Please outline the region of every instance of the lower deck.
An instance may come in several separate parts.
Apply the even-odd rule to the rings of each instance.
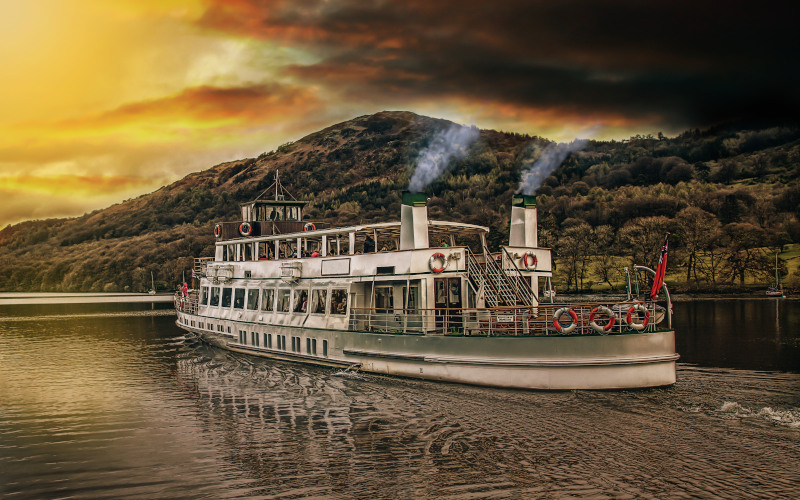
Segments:
[[[333,367],[355,367],[366,372],[487,386],[534,389],[611,389],[661,386],[675,383],[675,363],[674,332],[669,330],[619,335],[556,335],[550,336],[437,334],[419,335],[373,331],[336,330],[286,325],[274,325],[215,318],[178,311],[178,326],[197,335],[206,342],[219,347],[261,357]]]

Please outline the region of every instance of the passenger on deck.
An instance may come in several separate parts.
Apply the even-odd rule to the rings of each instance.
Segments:
[[[375,248],[376,248],[375,242],[371,236],[372,235],[367,235],[365,239],[364,246],[364,253],[370,253],[375,252]]]

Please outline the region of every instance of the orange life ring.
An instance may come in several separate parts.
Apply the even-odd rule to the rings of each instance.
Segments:
[[[598,306],[593,309],[590,314],[589,319],[589,326],[598,333],[605,334],[610,331],[613,327],[616,321],[613,311],[609,308],[605,306]],[[595,315],[599,312],[609,315],[609,320],[605,326],[599,325],[594,321]]]
[[[626,320],[630,328],[639,331],[643,330],[647,326],[649,322],[650,314],[649,310],[641,304],[635,304],[628,309],[627,313]],[[645,315],[644,320],[640,323],[636,323],[632,322],[632,316],[635,311],[643,312]]]
[[[432,255],[429,260],[429,267],[433,273],[442,273],[447,267],[448,261],[444,254],[437,252]],[[442,267],[436,267],[435,261],[440,260],[442,261]]]
[[[250,223],[246,222],[242,222],[239,226],[239,233],[243,236],[249,236],[252,232],[252,227]]]
[[[214,234],[216,238],[220,238],[222,234],[222,225],[220,224],[216,224],[214,230]]]
[[[558,333],[562,333],[566,334],[570,333],[576,329],[578,325],[578,319],[576,313],[571,309],[567,307],[563,307],[554,312],[552,322],[554,327]],[[569,314],[572,322],[566,327],[562,326],[559,320],[565,314]]]
[[[535,269],[538,264],[538,259],[536,255],[529,251],[523,254],[522,260],[523,264],[526,269]]]
[[[315,231],[316,229],[316,227],[314,223],[309,222],[304,225],[304,229],[303,230],[304,232],[311,231]]]

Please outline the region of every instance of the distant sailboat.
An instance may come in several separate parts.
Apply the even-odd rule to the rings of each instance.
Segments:
[[[155,295],[156,293],[156,292],[154,284],[154,278],[152,270],[151,272],[151,288],[148,293],[151,295]]]
[[[782,286],[779,279],[778,268],[778,255],[776,252],[775,269],[775,286],[769,287],[766,291],[766,295],[769,297],[773,297],[784,298],[785,296]]]

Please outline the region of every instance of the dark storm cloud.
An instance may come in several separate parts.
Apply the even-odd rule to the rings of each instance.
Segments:
[[[795,36],[798,8],[788,2],[661,2],[584,0],[543,2],[529,1],[421,1],[411,2],[218,0],[199,22],[206,27],[302,46],[319,55],[319,63],[293,67],[290,71],[303,79],[349,92],[351,96],[378,101],[387,96],[414,99],[455,97],[471,101],[489,100],[513,106],[558,109],[577,114],[622,114],[634,121],[653,121],[674,126],[695,126],[735,118],[780,118],[793,116],[800,106],[797,90],[800,78],[796,60],[800,37]]]

